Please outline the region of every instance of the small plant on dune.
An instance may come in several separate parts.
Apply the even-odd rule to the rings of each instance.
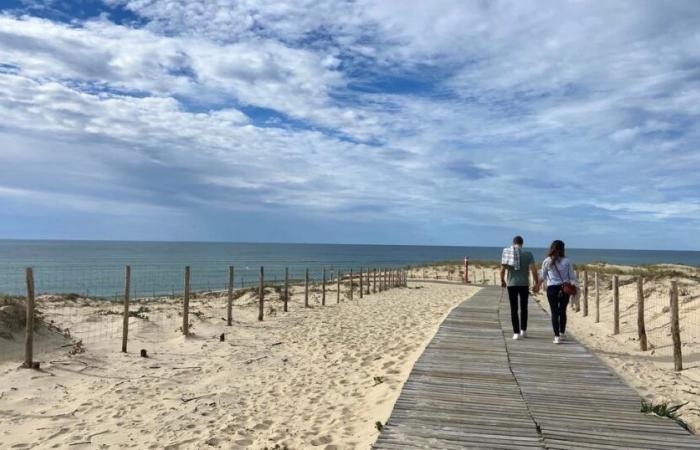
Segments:
[[[682,407],[686,406],[689,402],[673,406],[669,406],[668,403],[662,403],[656,404],[642,400],[641,405],[641,412],[647,414],[654,414],[661,417],[665,417],[673,420],[683,427],[687,429],[687,425],[678,417],[678,412]]]
[[[384,426],[381,422],[382,421],[376,421],[375,424],[375,428],[379,431],[381,432],[382,431]]]
[[[198,310],[191,310],[190,313],[192,315],[200,319],[200,320],[204,320],[206,318],[203,312]]]
[[[375,383],[375,386],[383,383],[384,381],[384,377],[382,376],[376,376],[372,378]]]
[[[188,334],[194,334],[193,332],[194,324],[191,322],[187,324],[188,330]],[[184,327],[180,326],[176,329],[177,332],[182,333]]]
[[[149,307],[141,306],[135,311],[129,311],[129,317],[135,317],[144,320],[149,320],[147,313],[151,312],[150,311]]]
[[[242,289],[234,290],[233,294],[233,298],[234,300],[238,299],[242,297],[248,293],[253,292],[257,295],[257,288],[246,288]]]
[[[83,353],[87,350],[86,349],[82,341],[83,340],[79,340],[75,342],[74,342],[72,347],[70,351],[69,352],[70,355],[74,355]]]

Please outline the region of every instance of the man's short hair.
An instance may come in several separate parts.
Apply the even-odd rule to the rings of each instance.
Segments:
[[[518,235],[513,238],[513,244],[518,245],[523,245],[524,241],[522,237],[519,235]]]

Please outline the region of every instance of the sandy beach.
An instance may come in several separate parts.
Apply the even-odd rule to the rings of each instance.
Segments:
[[[83,299],[39,298],[39,308],[45,318],[62,329],[64,322],[75,330],[71,340],[50,332],[37,340],[37,360],[42,362],[41,371],[17,369],[21,359],[7,359],[0,364],[0,439],[7,448],[203,448],[369,448],[379,434],[377,423],[385,423],[413,364],[448,312],[478,288],[413,282],[408,288],[397,288],[360,299],[336,301],[335,290],[328,290],[327,306],[320,307],[320,291],[313,289],[310,308],[303,308],[303,289],[295,286],[288,313],[283,313],[280,298],[272,288],[267,293],[266,320],[258,323],[255,293],[247,292],[235,300],[233,327],[225,325],[225,298],[212,294],[192,299],[193,336],[185,339],[178,331],[180,302],[175,299],[132,303],[132,310],[141,310],[141,317],[130,318],[129,354],[120,354],[121,306]],[[79,334],[85,337],[84,348],[70,344]],[[21,334],[17,334],[14,345],[20,348]],[[148,358],[138,356],[141,349],[147,350]]]

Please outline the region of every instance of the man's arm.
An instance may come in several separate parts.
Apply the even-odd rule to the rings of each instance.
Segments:
[[[539,277],[536,264],[533,261],[530,265],[530,269],[533,277],[534,283],[535,283],[533,288],[534,292],[538,292],[539,290],[540,284]]]
[[[507,266],[506,265],[502,265],[501,267],[500,274],[501,283],[501,287],[506,287],[507,285],[506,281],[505,280],[505,275]]]

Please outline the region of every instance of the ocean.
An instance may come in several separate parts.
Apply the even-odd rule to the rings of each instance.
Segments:
[[[182,292],[184,267],[191,266],[191,288],[196,291],[227,289],[229,265],[235,266],[235,287],[255,285],[258,281],[260,266],[264,266],[265,280],[271,282],[282,282],[286,267],[292,280],[302,280],[307,267],[311,279],[320,280],[323,266],[331,278],[339,269],[343,273],[362,268],[390,268],[438,261],[461,260],[466,256],[473,260],[499,261],[501,247],[414,246],[394,245],[296,244],[260,243],[162,242],[79,241],[0,240],[0,293],[20,295],[26,292],[24,267],[33,267],[37,293],[74,293],[94,297],[117,298],[122,295],[124,265],[132,265],[132,292],[134,297],[172,295]],[[603,261],[610,263],[633,265],[672,263],[700,266],[700,251],[567,249],[567,255],[576,263]],[[538,260],[544,259],[545,248],[529,248]]]

